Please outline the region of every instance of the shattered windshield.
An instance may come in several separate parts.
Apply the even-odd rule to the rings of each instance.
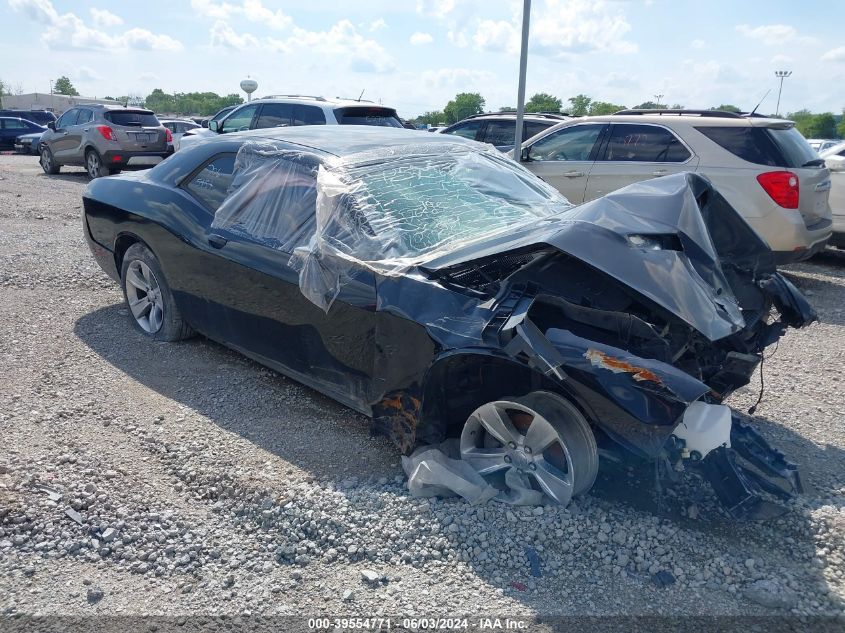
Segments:
[[[413,258],[481,239],[566,210],[572,206],[561,194],[497,152],[481,152],[459,148],[435,155],[407,154],[387,160],[369,160],[345,165],[338,176],[347,186],[348,195],[341,200],[342,210],[352,218],[348,235],[335,234],[360,260],[375,261],[393,258]]]

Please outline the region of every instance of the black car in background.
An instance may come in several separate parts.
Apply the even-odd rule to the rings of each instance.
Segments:
[[[42,126],[47,126],[50,122],[54,122],[58,119],[55,114],[49,111],[43,110],[2,109],[0,109],[0,117],[4,117],[21,118],[32,122]]]
[[[734,517],[767,518],[782,511],[759,492],[788,497],[801,489],[796,468],[721,401],[749,381],[763,354],[790,327],[804,327],[816,318],[805,299],[775,268],[771,252],[707,180],[690,173],[640,183],[578,207],[515,162],[489,146],[453,136],[380,127],[315,125],[257,130],[214,138],[175,155],[147,172],[93,180],[83,195],[85,237],[98,264],[122,286],[132,327],[154,341],[176,341],[200,332],[373,418],[373,427],[406,452],[459,435],[461,459],[483,476],[515,476],[562,505],[591,487],[599,466],[599,450],[617,459],[630,454],[662,464],[699,469]]]
[[[44,132],[47,128],[25,119],[1,116],[0,119],[0,147],[9,148],[13,148],[18,137],[25,135]]]
[[[494,145],[501,151],[507,151],[513,147],[515,138],[516,118],[516,112],[506,111],[497,113],[489,113],[474,115],[441,130],[440,133],[454,135]],[[526,140],[554,125],[572,118],[566,115],[550,113],[524,113],[522,141]]]

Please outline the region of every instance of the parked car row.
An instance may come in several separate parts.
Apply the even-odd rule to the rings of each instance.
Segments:
[[[829,169],[832,183],[830,194],[830,204],[832,212],[833,232],[830,242],[831,245],[841,249],[845,249],[845,142],[841,142],[821,152],[820,157],[825,160],[825,165]]]
[[[521,161],[529,170],[553,186],[576,205],[594,199],[632,183],[686,171],[703,174],[771,247],[780,264],[807,259],[825,247],[832,230],[831,210],[828,202],[831,183],[829,171],[790,121],[744,116],[728,112],[684,110],[631,110],[605,116],[583,117],[560,122],[528,140],[522,148]]]

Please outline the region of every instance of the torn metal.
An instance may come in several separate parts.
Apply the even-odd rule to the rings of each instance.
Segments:
[[[776,271],[770,250],[704,177],[685,173],[637,184],[574,208],[560,194],[496,151],[461,142],[438,139],[436,143],[392,144],[378,149],[330,156],[281,144],[246,142],[239,151],[234,188],[215,216],[214,225],[249,234],[267,246],[287,253],[302,295],[331,319],[351,305],[368,318],[372,355],[339,387],[314,377],[308,382],[372,417],[375,430],[387,434],[406,454],[422,444],[438,444],[458,431],[479,404],[543,389],[564,397],[582,411],[600,442],[609,442],[644,458],[695,461],[734,516],[761,519],[773,513],[760,493],[787,495],[801,490],[796,471],[755,432],[732,416],[727,427],[719,403],[736,389],[748,383],[766,348],[792,327],[808,326],[817,316],[797,290]],[[691,406],[704,417],[692,424]]]

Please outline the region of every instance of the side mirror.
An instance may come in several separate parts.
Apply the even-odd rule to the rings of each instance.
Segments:
[[[56,129],[56,127],[55,122],[51,121],[49,122],[48,122],[47,126],[50,130],[55,131]]]
[[[530,161],[530,147],[523,147],[521,151],[520,158],[521,162],[526,162]]]
[[[207,120],[202,120],[201,123],[201,127],[206,128],[210,127],[209,126],[209,121]]]
[[[209,129],[214,132],[220,132],[220,122],[218,121],[209,121],[208,124],[208,129]]]

